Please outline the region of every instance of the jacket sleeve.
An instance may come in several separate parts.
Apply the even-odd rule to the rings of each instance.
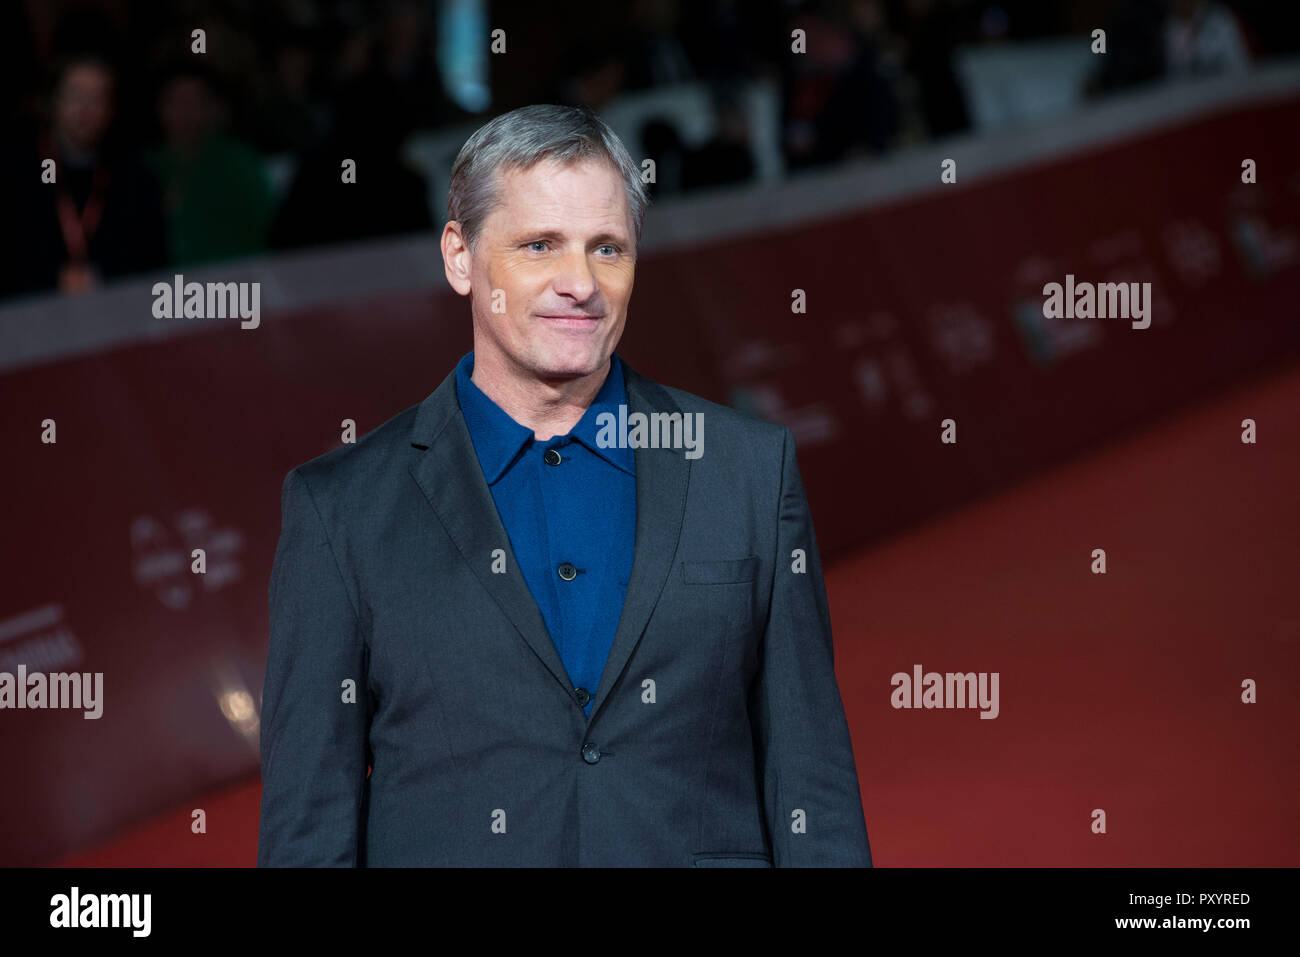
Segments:
[[[367,656],[354,605],[348,594],[325,527],[304,478],[296,468],[287,475],[282,488],[282,526],[269,586],[270,641],[262,702],[260,736],[262,791],[257,866],[357,866],[359,856],[361,807],[366,785],[368,724]]]
[[[794,435],[784,428],[774,579],[767,623],[751,700],[751,716],[762,783],[765,812],[776,866],[871,866],[871,858],[851,740],[834,672],[832,634],[824,580],[811,517],[795,455]]]

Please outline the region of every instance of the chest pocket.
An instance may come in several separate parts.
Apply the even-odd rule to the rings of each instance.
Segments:
[[[680,577],[688,605],[693,608],[698,621],[713,621],[733,633],[749,631],[752,626],[755,600],[755,582],[759,566],[758,555],[745,558],[719,561],[690,561],[680,563]]]
[[[752,583],[756,577],[759,561],[758,556],[751,556],[746,558],[720,561],[682,562],[680,567],[683,581],[688,584],[733,584]]]

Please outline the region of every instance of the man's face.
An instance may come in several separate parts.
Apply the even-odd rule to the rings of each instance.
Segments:
[[[467,286],[448,275],[458,292],[472,294],[476,360],[487,358],[513,376],[550,381],[586,376],[603,370],[622,335],[634,278],[635,256],[633,228],[623,181],[611,163],[589,160],[567,165],[546,159],[526,170],[508,169],[499,178],[498,204],[483,223],[474,252],[468,256],[470,276]]]
[[[78,149],[89,149],[97,145],[106,133],[112,117],[112,78],[103,70],[94,64],[78,64],[70,68],[62,79],[55,102],[55,119],[59,133],[64,140]]]
[[[201,143],[215,122],[215,101],[204,81],[193,76],[180,76],[169,80],[161,92],[159,104],[159,115],[165,138],[170,146],[181,148],[195,148]]]

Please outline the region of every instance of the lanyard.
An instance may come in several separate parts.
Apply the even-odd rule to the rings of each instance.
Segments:
[[[101,164],[96,166],[92,175],[91,192],[82,211],[78,213],[70,192],[62,181],[57,187],[56,207],[61,229],[70,260],[76,263],[86,263],[89,259],[89,243],[102,219],[105,192],[110,178],[107,168]]]

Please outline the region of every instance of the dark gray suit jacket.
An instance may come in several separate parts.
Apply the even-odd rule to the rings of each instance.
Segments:
[[[271,637],[262,705],[259,866],[870,866],[871,860],[851,742],[833,670],[831,631],[820,560],[790,431],[647,379],[626,368],[630,411],[704,413],[703,456],[688,460],[681,449],[640,448],[635,451],[637,507],[635,557],[622,615],[588,721],[514,558],[456,400],[454,369],[431,395],[362,438],[294,469],[283,482],[282,528],[269,588]],[[496,549],[505,554],[505,573],[493,571]],[[806,571],[797,572],[796,548],[806,554]]]

